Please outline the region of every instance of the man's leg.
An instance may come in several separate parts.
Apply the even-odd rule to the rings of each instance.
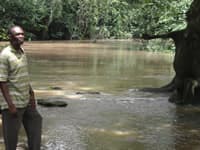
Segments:
[[[23,123],[26,133],[27,133],[28,141],[29,150],[40,150],[41,142],[41,136],[42,132],[41,134],[42,126],[42,118],[38,111],[35,109],[30,108],[32,107],[27,107],[23,117]]]
[[[12,115],[9,111],[9,110],[5,109],[7,110],[2,110],[2,122],[3,130],[3,134],[5,145],[6,150],[16,150],[18,140],[18,136],[22,120],[22,115],[24,111],[24,109],[18,109],[18,111],[16,115]]]

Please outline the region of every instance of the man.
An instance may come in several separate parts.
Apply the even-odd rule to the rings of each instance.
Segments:
[[[9,29],[8,34],[10,45],[3,49],[0,53],[0,87],[1,91],[0,102],[2,113],[2,119],[3,133],[6,150],[16,150],[18,140],[18,136],[21,124],[23,124],[25,130],[27,135],[28,140],[28,144],[29,150],[40,150],[41,140],[41,136],[42,118],[36,109],[36,104],[34,94],[29,82],[29,79],[26,56],[22,47],[21,46],[24,42],[24,32],[22,28],[18,26],[14,26]]]

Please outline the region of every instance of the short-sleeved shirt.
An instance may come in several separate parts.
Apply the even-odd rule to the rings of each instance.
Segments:
[[[10,45],[0,51],[0,82],[6,82],[8,86],[9,92],[10,95],[13,102],[17,108],[23,108],[27,106],[29,102],[29,77],[28,70],[27,59],[25,54],[23,50],[21,52],[17,51]],[[0,92],[0,103],[1,109],[7,109],[8,107],[7,103],[3,96],[2,92]]]

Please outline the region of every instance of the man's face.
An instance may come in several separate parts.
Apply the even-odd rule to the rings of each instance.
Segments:
[[[11,35],[9,36],[10,38],[11,43],[15,45],[22,45],[24,42],[24,32],[22,28],[18,27],[13,27],[11,30]]]

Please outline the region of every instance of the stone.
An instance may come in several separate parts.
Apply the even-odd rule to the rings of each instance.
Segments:
[[[100,94],[100,92],[96,91],[88,91],[84,92],[83,90],[83,92],[79,91],[80,92],[76,92],[76,94]]]
[[[39,105],[47,107],[65,107],[69,104],[67,102],[59,100],[52,100],[38,99],[37,102]]]

